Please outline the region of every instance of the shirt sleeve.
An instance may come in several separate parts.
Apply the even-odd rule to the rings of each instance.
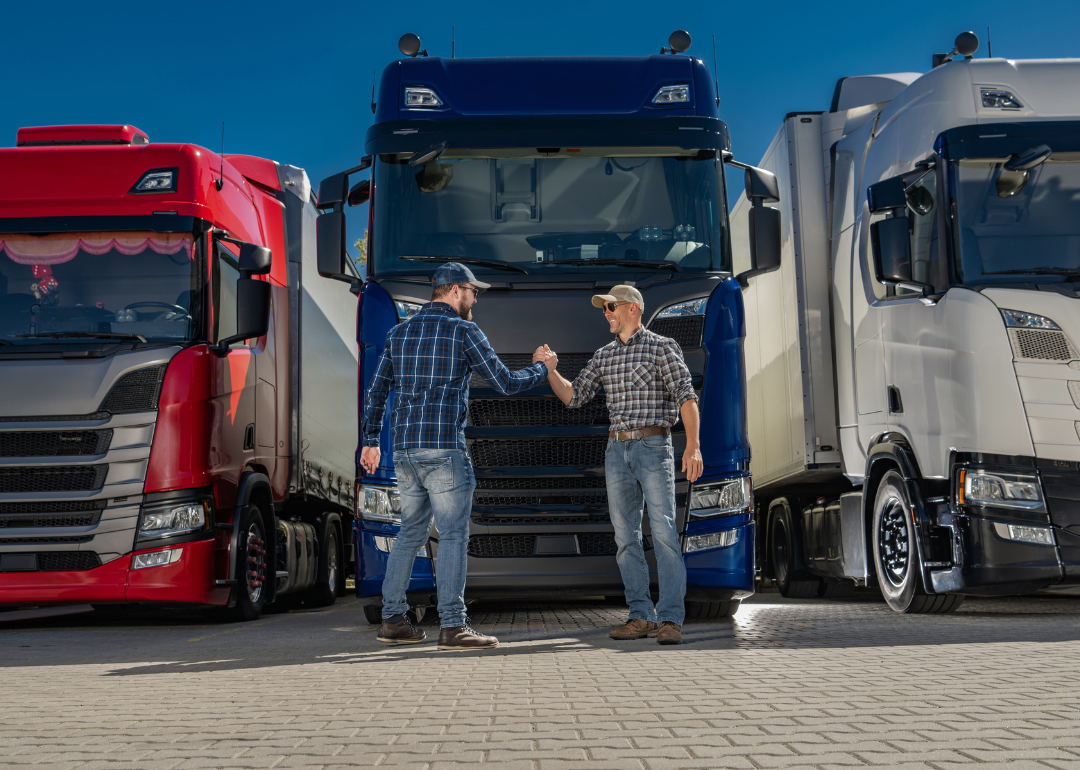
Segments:
[[[658,362],[659,373],[666,389],[676,403],[680,408],[685,402],[698,399],[692,385],[691,375],[684,361],[679,345],[673,340],[668,340],[668,344],[663,345]]]
[[[379,361],[365,400],[365,409],[362,432],[363,440],[363,446],[379,447],[386,402],[394,381],[394,371],[390,340],[390,335],[388,334],[384,349]]]
[[[599,350],[589,361],[572,383],[573,395],[566,408],[578,408],[589,402],[596,394],[602,384],[599,363]]]
[[[527,390],[543,382],[548,374],[546,364],[539,362],[516,371],[510,371],[499,358],[491,346],[485,334],[474,324],[466,324],[465,329],[465,354],[471,368],[478,373],[503,395],[510,395]]]

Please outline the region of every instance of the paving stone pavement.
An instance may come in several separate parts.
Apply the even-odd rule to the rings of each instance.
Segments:
[[[1080,768],[1080,598],[1050,596],[968,600],[956,614],[942,616],[898,616],[870,591],[847,600],[789,601],[765,592],[744,604],[733,620],[688,622],[682,647],[661,647],[650,639],[616,643],[606,633],[625,618],[626,608],[593,600],[478,604],[471,608],[477,628],[498,634],[502,645],[488,652],[438,652],[434,617],[424,619],[429,643],[391,648],[378,643],[355,600],[341,600],[331,609],[266,616],[253,624],[215,625],[198,616],[169,613],[117,620],[86,611],[0,613],[0,769],[41,767],[86,770],[181,770],[203,768],[352,768],[386,766],[436,770],[484,765],[532,770],[699,768],[989,768]]]

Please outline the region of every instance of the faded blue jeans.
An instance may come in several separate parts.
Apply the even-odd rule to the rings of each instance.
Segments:
[[[402,519],[399,535],[389,555],[382,588],[384,619],[409,611],[406,595],[417,551],[428,541],[433,518],[439,534],[436,573],[439,614],[442,628],[451,628],[465,625],[466,609],[463,597],[466,577],[470,514],[476,481],[471,461],[463,449],[406,449],[393,452],[393,457],[401,499]]]
[[[675,464],[670,436],[660,435],[622,442],[609,439],[605,458],[606,480],[610,514],[618,548],[616,557],[623,582],[630,618],[683,624],[685,612],[686,572],[675,518]],[[650,575],[644,552],[642,530],[643,504],[647,505],[659,581],[659,600],[654,609],[650,593]]]

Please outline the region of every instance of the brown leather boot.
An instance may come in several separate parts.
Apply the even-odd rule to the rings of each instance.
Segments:
[[[673,645],[682,643],[681,626],[670,621],[664,621],[660,623],[657,635],[657,642],[662,645]]]
[[[653,622],[640,619],[629,619],[625,625],[614,629],[609,633],[609,637],[616,640],[631,640],[656,635],[657,625]]]
[[[377,640],[388,644],[407,644],[423,642],[426,638],[426,633],[421,629],[416,628],[412,623],[408,613],[388,619],[383,619],[378,632]]]
[[[441,628],[438,644],[438,650],[462,650],[494,648],[498,645],[497,637],[481,634],[472,629],[467,618],[466,623],[459,627]]]

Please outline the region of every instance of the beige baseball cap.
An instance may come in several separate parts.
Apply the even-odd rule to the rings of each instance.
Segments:
[[[640,311],[644,310],[643,298],[640,292],[632,286],[628,285],[615,285],[608,294],[594,295],[591,300],[594,307],[602,308],[606,302],[634,302],[638,304]]]

